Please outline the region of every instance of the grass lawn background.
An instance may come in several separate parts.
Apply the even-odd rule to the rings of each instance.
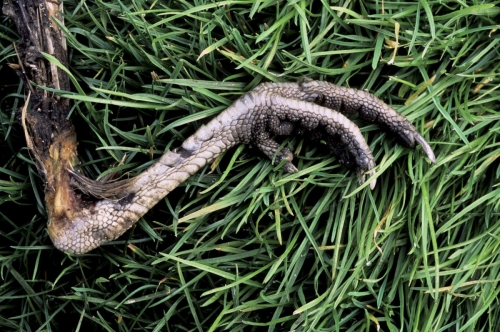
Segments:
[[[117,170],[131,176],[147,168],[166,151],[177,146],[197,128],[261,82],[293,81],[305,76],[370,91],[407,116],[433,147],[438,162],[431,166],[419,147],[415,151],[398,145],[394,137],[377,126],[357,121],[376,158],[378,183],[374,191],[358,184],[358,178],[335,161],[324,145],[294,137],[281,141],[295,152],[299,173],[290,176],[271,164],[255,146],[236,147],[173,191],[120,239],[80,257],[71,257],[53,248],[45,228],[42,185],[14,112],[24,104],[24,89],[8,63],[17,63],[12,42],[18,39],[12,24],[2,15],[0,29],[0,138],[0,330],[5,331],[384,331],[500,331],[500,78],[499,2],[377,1],[128,1],[84,2],[64,1],[71,71],[86,95],[60,91],[73,101],[72,118],[77,128],[82,168],[95,179]]]

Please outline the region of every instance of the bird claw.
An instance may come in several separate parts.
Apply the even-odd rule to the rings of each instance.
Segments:
[[[280,135],[306,133],[332,141],[338,141],[330,145],[334,154],[342,160],[346,153],[341,150],[345,148],[356,164],[361,181],[364,183],[366,176],[373,177],[375,164],[372,154],[362,135],[356,125],[341,114],[350,115],[357,113],[365,121],[378,123],[398,135],[407,146],[413,148],[419,144],[431,163],[435,163],[436,159],[431,147],[418,131],[405,117],[373,95],[365,91],[337,86],[327,82],[316,81],[308,78],[304,78],[297,83],[265,83],[258,86],[250,93],[254,99],[265,98],[268,108],[261,112],[269,112],[269,118],[274,119],[268,126],[260,126],[256,132],[267,130],[265,144],[261,148],[267,155],[274,154],[275,148],[271,152],[264,150],[270,146],[277,147],[277,143],[270,138],[271,134]],[[298,171],[291,163],[291,158],[276,158],[277,162],[288,159],[283,167],[285,171],[292,173]],[[376,180],[370,182],[371,189],[375,188]]]

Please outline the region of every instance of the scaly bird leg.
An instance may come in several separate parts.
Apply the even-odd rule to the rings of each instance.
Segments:
[[[287,148],[277,152],[279,145],[272,139],[272,135],[288,135],[294,133],[308,133],[317,138],[324,138],[332,149],[343,161],[354,165],[364,181],[365,174],[372,175],[375,164],[372,154],[358,127],[338,111],[342,111],[349,114],[358,111],[365,120],[382,123],[398,134],[410,146],[421,145],[433,163],[435,158],[428,144],[405,118],[376,98],[365,92],[338,87],[330,84],[306,79],[298,83],[264,83],[237,99],[231,106],[208,123],[200,127],[197,132],[184,141],[181,147],[167,152],[153,165],[135,178],[109,183],[95,183],[72,170],[73,184],[82,191],[102,199],[95,201],[81,201],[65,214],[57,215],[48,222],[49,235],[58,249],[75,254],[82,254],[120,236],[161,199],[205,165],[230,148],[241,143],[254,143],[269,157],[276,157],[275,164],[285,160],[284,170],[295,173],[296,169],[291,162],[293,155]],[[372,189],[375,184],[375,180],[369,184]]]

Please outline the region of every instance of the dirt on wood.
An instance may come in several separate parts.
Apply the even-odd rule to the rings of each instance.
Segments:
[[[52,2],[40,0],[20,0],[16,1],[4,1],[3,12],[15,23],[21,40],[15,45],[18,56],[18,63],[9,65],[16,70],[23,80],[27,99],[20,118],[25,131],[27,144],[36,160],[38,171],[45,181],[45,201],[49,219],[48,227],[51,235],[56,233],[61,224],[68,222],[85,204],[73,189],[70,183],[71,177],[70,170],[78,164],[77,153],[77,142],[74,127],[68,117],[70,105],[68,100],[61,98],[45,88],[70,91],[70,82],[67,74],[44,58],[43,53],[51,54],[67,67],[67,51],[64,33],[59,28],[54,18],[63,23],[62,10],[62,2]]]

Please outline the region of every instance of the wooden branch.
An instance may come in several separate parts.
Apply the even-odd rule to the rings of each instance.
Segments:
[[[67,57],[66,38],[53,19],[54,16],[59,22],[64,22],[62,15],[63,6],[62,2],[38,0],[6,0],[3,5],[3,11],[16,25],[20,38],[17,48],[19,62],[18,66],[10,66],[17,68],[18,74],[22,77],[28,97],[22,114],[23,126],[25,130],[27,143],[36,160],[38,170],[45,180],[45,199],[48,216],[48,226],[51,237],[56,235],[58,227],[68,221],[74,213],[78,213],[84,203],[79,195],[75,193],[70,184],[71,175],[68,171],[78,162],[77,155],[77,142],[74,127],[68,117],[70,106],[69,101],[42,89],[46,87],[68,91],[70,90],[70,80],[66,73],[58,68],[43,57],[42,52],[47,53],[57,58],[64,66],[68,66]]]

